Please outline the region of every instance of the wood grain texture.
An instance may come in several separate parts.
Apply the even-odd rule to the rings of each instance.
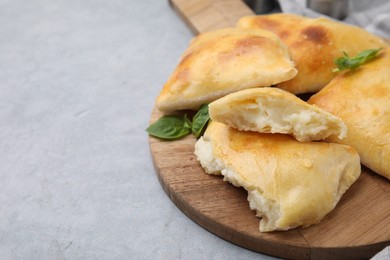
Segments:
[[[202,32],[229,27],[234,27],[240,18],[247,15],[254,15],[253,11],[243,2],[239,0],[169,0],[170,4],[178,14],[195,34]]]
[[[192,135],[178,141],[168,142],[151,137],[149,139],[150,148],[158,178],[166,193],[175,204],[179,208],[190,218],[204,228],[224,239],[241,246],[261,253],[289,259],[360,259],[369,258],[390,244],[390,182],[384,178],[363,167],[361,177],[344,195],[335,209],[324,218],[320,224],[304,228],[298,228],[283,232],[259,233],[259,219],[255,216],[255,212],[250,210],[246,191],[223,181],[222,177],[206,174],[196,159],[194,152],[194,145],[196,140]],[[233,26],[241,16],[254,14],[241,0],[170,0],[171,5],[195,34],[211,30]],[[152,123],[163,114],[155,108],[150,119]]]
[[[254,251],[274,256],[292,259],[356,259],[369,258],[390,244],[390,184],[388,180],[363,167],[362,174],[358,180],[344,195],[335,209],[324,218],[319,224],[282,232],[260,233],[259,228],[259,219],[255,216],[255,212],[250,210],[246,191],[223,181],[222,176],[207,175],[198,162],[194,153],[194,145],[196,140],[192,135],[181,140],[169,142],[150,137],[149,142],[157,174],[163,188],[173,202],[189,217],[204,228],[226,240]],[[152,123],[162,115],[159,111],[154,109],[151,119]]]
[[[195,35],[199,33],[228,27],[235,27],[239,19],[244,16],[256,14],[241,0],[169,0],[169,2],[172,7],[191,30]],[[390,38],[386,39],[386,41],[390,44]]]

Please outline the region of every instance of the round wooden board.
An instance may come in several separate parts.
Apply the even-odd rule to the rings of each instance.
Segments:
[[[161,184],[167,194],[174,203],[180,209],[190,218],[204,228],[218,236],[233,243],[254,251],[274,256],[291,259],[368,259],[390,244],[390,182],[384,178],[363,167],[361,176],[343,196],[335,209],[331,212],[317,225],[280,232],[260,233],[259,228],[259,220],[249,208],[246,191],[241,188],[237,188],[226,182],[219,176],[208,175],[204,172],[193,153],[196,140],[192,135],[183,139],[169,142],[150,137],[149,142],[157,174]],[[152,112],[151,123],[163,115],[156,109]]]

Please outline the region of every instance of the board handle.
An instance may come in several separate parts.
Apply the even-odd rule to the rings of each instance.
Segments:
[[[204,32],[229,27],[234,27],[241,17],[255,14],[253,10],[248,7],[242,0],[168,0],[171,6],[177,13],[180,17],[187,25],[195,35]],[[390,38],[383,39],[390,44]]]
[[[254,15],[254,12],[241,0],[169,0],[170,4],[195,35],[199,33],[229,27],[234,27],[241,17],[249,15]]]

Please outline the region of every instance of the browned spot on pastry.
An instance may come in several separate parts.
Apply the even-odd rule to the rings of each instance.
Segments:
[[[257,36],[255,37],[248,37],[241,40],[237,41],[235,48],[238,49],[248,49],[253,47],[264,46],[268,40],[264,37]]]
[[[183,88],[190,82],[189,77],[190,77],[190,73],[189,69],[185,68],[183,69],[181,69],[175,72],[172,76],[166,83],[163,88],[161,92],[161,95],[166,95],[170,93],[174,87],[173,86],[176,88],[182,89]]]
[[[302,33],[307,40],[314,42],[318,44],[323,44],[327,42],[328,41],[327,32],[323,27],[319,26],[310,26],[302,30]]]
[[[281,39],[284,40],[289,38],[291,34],[291,31],[283,30],[285,31],[282,31],[278,34]]]
[[[277,31],[281,25],[281,23],[272,19],[270,19],[263,17],[263,18],[255,20],[256,25],[260,27],[259,28],[267,29],[273,31]]]
[[[264,48],[265,45],[270,44],[270,41],[264,37],[254,36],[238,40],[231,51],[222,53],[219,54],[219,60],[221,63],[226,62],[229,60],[234,59],[239,56],[252,53],[258,51],[258,48]]]
[[[181,60],[179,66],[183,66],[185,64],[190,60],[193,55],[193,52],[190,52],[184,56]]]
[[[176,77],[176,81],[189,82],[189,69],[184,69],[182,70],[181,70],[175,75]]]

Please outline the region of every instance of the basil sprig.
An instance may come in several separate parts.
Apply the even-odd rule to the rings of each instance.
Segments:
[[[176,140],[182,138],[188,134],[193,133],[196,138],[199,138],[202,134],[207,126],[207,122],[209,121],[208,104],[203,104],[193,118],[192,123],[186,114],[182,115],[165,115],[160,118],[154,123],[149,126],[146,130],[150,135],[164,140]]]
[[[188,119],[187,115],[180,116],[178,115],[165,115],[157,120],[154,124],[150,125],[146,130],[150,135],[163,139],[168,140],[173,140],[181,138],[191,133],[192,125],[191,121]]]
[[[371,49],[365,50],[359,53],[354,57],[349,57],[347,53],[343,52],[344,56],[337,59],[335,61],[337,68],[333,69],[333,72],[338,72],[344,70],[350,69],[351,70],[356,69],[362,65],[363,64],[375,58],[378,54],[383,48],[380,48],[376,49]]]
[[[199,138],[202,134],[206,127],[207,123],[209,120],[208,104],[203,104],[195,115],[193,119],[192,128],[192,132],[196,138]]]

